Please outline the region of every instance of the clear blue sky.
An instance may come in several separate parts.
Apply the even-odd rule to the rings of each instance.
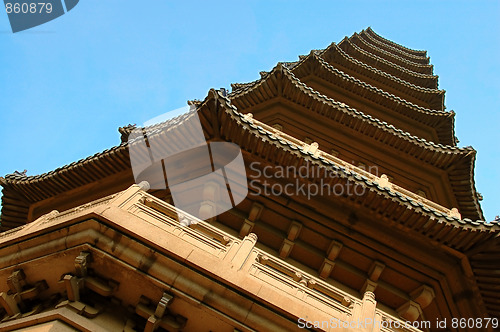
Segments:
[[[12,34],[5,12],[0,15],[0,118],[1,127],[0,176],[27,168],[28,176],[43,173],[119,144],[118,127],[131,123],[140,124],[153,117],[185,105],[187,99],[203,99],[210,88],[230,87],[230,83],[250,81],[259,78],[259,71],[269,70],[279,61],[295,61],[299,54],[308,54],[311,49],[323,48],[369,26],[383,36],[411,48],[427,50],[439,79],[439,87],[446,90],[446,107],[456,112],[456,133],[462,146],[471,145],[478,151],[476,167],[476,188],[485,196],[482,205],[488,221],[500,212],[499,177],[500,106],[500,1],[240,1],[204,1],[196,2],[166,1],[82,0],[72,11],[55,20],[24,32]]]

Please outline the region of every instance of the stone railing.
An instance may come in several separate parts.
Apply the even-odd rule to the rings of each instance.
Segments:
[[[335,319],[339,322],[351,322],[359,319],[359,314],[364,306],[364,300],[346,292],[321,279],[306,272],[282,260],[263,250],[256,247],[257,237],[252,233],[240,239],[225,232],[213,225],[188,214],[179,211],[173,206],[141,190],[136,186],[131,186],[124,194],[117,197],[113,203],[135,215],[146,220],[151,219],[160,220],[169,226],[172,233],[199,248],[221,259],[221,264],[230,263],[239,270],[247,271],[247,273],[260,281],[286,293],[302,303],[324,313],[331,319]],[[398,322],[400,328],[394,329],[380,328],[380,331],[406,331],[410,332],[421,331],[410,327],[406,327],[404,321],[373,307],[373,320],[381,322]],[[186,224],[191,226],[182,226]]]
[[[152,219],[162,221],[167,228],[166,230],[188,242],[192,245],[201,249],[219,258],[224,259],[231,249],[239,244],[241,240],[233,237],[206,222],[202,221],[191,215],[178,210],[174,206],[151,195],[142,190],[136,184],[124,192],[130,191],[130,195],[122,195],[116,199],[113,203],[144,220],[148,221]],[[190,224],[190,227],[185,226]]]

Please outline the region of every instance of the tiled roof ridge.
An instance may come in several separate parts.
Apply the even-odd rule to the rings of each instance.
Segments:
[[[276,132],[269,131],[259,126],[253,125],[252,121],[250,120],[233,105],[230,98],[223,95],[217,91],[218,100],[223,100],[226,109],[231,110],[232,114],[238,118],[237,122],[242,123],[251,128],[258,137],[266,136],[265,138],[272,144],[278,144],[283,148],[290,148],[297,153],[308,158],[311,162],[320,162],[324,165],[330,165],[337,172],[338,172],[345,178],[359,182],[362,182],[372,190],[377,190],[378,193],[392,200],[396,199],[400,202],[417,210],[423,214],[432,214],[434,219],[436,217],[440,218],[440,222],[451,222],[455,225],[465,229],[468,226],[474,229],[481,225],[491,228],[491,227],[500,228],[500,222],[488,222],[484,220],[478,220],[474,221],[468,218],[462,218],[446,216],[432,208],[425,207],[421,202],[416,202],[408,198],[397,192],[393,191],[388,187],[382,187],[377,183],[371,182],[364,176],[357,173],[335,165],[335,163],[324,158],[315,156],[312,152],[307,152],[290,142],[283,140],[276,136]]]
[[[126,148],[128,142],[124,142],[120,144],[96,153],[87,157],[78,160],[66,165],[57,168],[48,172],[36,175],[31,175],[23,177],[19,177],[12,174],[8,174],[3,178],[0,177],[0,183],[11,182],[28,182],[32,181],[36,182],[45,178],[50,177],[54,175],[63,171],[66,171],[74,167],[76,167],[85,163],[94,161],[101,158],[101,157],[110,153],[113,153],[119,150]]]
[[[401,50],[406,51],[412,53],[416,53],[425,54],[428,52],[425,50],[419,50],[411,49],[402,45],[392,41],[388,39],[383,37],[375,32],[371,27],[369,27],[365,30],[368,31],[369,31],[380,38],[380,39],[384,40],[387,44],[395,46],[396,48],[400,48]]]
[[[391,67],[395,69],[417,78],[428,79],[436,79],[439,77],[436,75],[431,75],[419,73],[415,72],[403,67],[389,61],[385,59],[362,49],[358,46],[351,42],[351,40],[347,37],[345,37],[342,42],[346,42],[355,49],[359,52],[367,56],[372,58],[376,61],[382,62]]]
[[[336,43],[332,43],[332,44],[321,52],[320,55],[325,53],[332,48],[339,52],[347,61],[352,62],[370,71],[374,72],[378,74],[386,77],[398,83],[406,86],[414,90],[417,90],[424,93],[437,93],[442,94],[446,91],[437,89],[424,87],[416,85],[384,71],[380,70],[365,63],[351,56],[339,47]]]
[[[475,150],[471,147],[460,148],[460,147],[434,143],[413,135],[394,126],[355,109],[343,103],[337,101],[320,93],[302,82],[287,68],[280,63],[279,63],[261,80],[257,81],[252,85],[236,91],[229,94],[230,99],[236,98],[256,88],[272,75],[280,70],[282,70],[285,76],[287,76],[294,85],[309,96],[329,105],[345,113],[350,113],[355,117],[372,124],[372,125],[381,129],[404,140],[408,141],[425,149],[429,149],[444,153],[466,153]]]
[[[246,87],[246,86],[254,84],[255,82],[260,80],[261,78],[256,79],[256,80],[245,83],[231,83],[232,92],[233,91]]]
[[[380,46],[386,47],[396,53],[400,54],[400,56],[404,56],[415,59],[430,59],[429,56],[418,56],[411,54],[405,52],[388,44],[386,44],[376,39],[364,30],[363,30],[358,34],[365,36],[372,42]]]
[[[403,103],[414,109],[420,113],[428,114],[433,115],[443,115],[447,117],[454,116],[454,112],[452,110],[451,112],[442,110],[432,109],[426,108],[422,106],[417,105],[405,99],[379,88],[372,85],[348,74],[334,67],[320,57],[313,53],[307,56],[312,56],[321,63],[321,65],[331,72],[333,71],[339,75],[341,75],[347,79],[353,81],[358,85],[361,85],[370,90],[378,94],[392,99],[396,102]],[[291,69],[292,70],[298,66],[298,65]]]
[[[365,45],[367,45],[370,49],[374,49],[379,52],[391,58],[393,58],[410,66],[425,68],[433,68],[433,64],[421,64],[413,62],[396,55],[371,44],[364,39],[360,34],[356,33],[355,32],[351,38],[356,37]]]

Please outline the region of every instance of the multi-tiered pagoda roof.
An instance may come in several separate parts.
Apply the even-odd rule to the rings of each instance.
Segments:
[[[294,62],[282,62],[253,82],[232,84],[232,91],[211,90],[205,100],[191,102],[196,108],[207,140],[222,140],[239,144],[246,163],[257,162],[264,166],[297,167],[301,165],[314,165],[322,175],[331,173],[337,176],[326,177],[329,185],[353,183],[365,189],[361,195],[346,195],[308,198],[298,195],[250,196],[235,208],[217,217],[213,225],[237,237],[247,236],[251,232],[257,234],[260,247],[293,265],[353,294],[373,291],[378,302],[406,319],[438,319],[457,317],[500,317],[500,290],[497,285],[500,253],[500,226],[497,221],[485,223],[474,181],[475,150],[471,147],[458,147],[454,129],[455,113],[444,108],[444,90],[438,90],[438,81],[426,51],[412,50],[384,38],[368,28],[322,50],[316,50]],[[62,211],[123,190],[134,183],[131,166],[125,127],[121,144],[99,153],[44,174],[33,176],[17,173],[0,178],[3,188],[1,230],[8,231],[31,222],[55,209]],[[432,301],[420,301],[418,294],[422,287],[432,289]],[[168,202],[170,192],[157,190],[151,194]],[[418,301],[418,315],[408,309]],[[316,183],[318,179],[312,177],[301,181]],[[156,125],[167,128],[168,123]]]

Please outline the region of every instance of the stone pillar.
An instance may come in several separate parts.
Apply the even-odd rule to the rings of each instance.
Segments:
[[[371,291],[366,291],[364,295],[361,303],[355,302],[353,308],[351,322],[352,320],[351,327],[347,330],[350,332],[367,332],[380,331],[377,327],[375,310],[376,306],[375,294]]]
[[[251,254],[257,241],[257,234],[251,233],[247,236],[245,236],[240,244],[238,249],[235,255],[231,261],[234,267],[241,269]]]

